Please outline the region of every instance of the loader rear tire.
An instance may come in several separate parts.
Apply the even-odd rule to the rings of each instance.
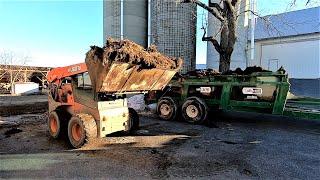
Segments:
[[[71,117],[71,118],[68,124],[68,138],[70,143],[73,148],[78,148],[82,147],[85,143],[89,143],[89,141],[96,138],[97,136],[97,127],[95,119],[90,115],[86,114],[78,114],[75,116]]]
[[[47,123],[50,136],[54,138],[54,139],[58,139],[61,135],[62,132],[61,128],[62,130],[62,125],[61,118],[59,118],[58,113],[54,111],[52,111],[49,116],[48,119],[48,123]]]

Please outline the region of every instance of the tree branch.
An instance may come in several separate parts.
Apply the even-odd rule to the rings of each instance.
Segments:
[[[210,2],[210,0],[209,1],[209,7],[213,7],[216,8],[222,15],[223,10],[218,3],[214,3]]]
[[[239,1],[240,0],[232,0],[231,2],[232,6],[234,6],[235,7]]]
[[[224,0],[226,6],[230,12],[234,12],[234,6],[232,4],[231,0]]]
[[[223,9],[219,6],[221,8],[217,9],[214,5],[213,7],[215,8],[210,7],[207,5],[198,0],[182,0],[182,3],[194,3],[203,8],[216,17],[219,21],[224,22],[225,20],[224,16],[223,15],[220,10]]]
[[[237,37],[237,31],[236,33],[237,25],[237,17],[238,11],[240,4],[240,0],[224,0],[224,3],[227,15],[227,27],[226,32],[227,30],[225,37],[226,39],[224,43],[226,44],[226,49],[225,49],[228,54],[232,54]]]
[[[204,32],[202,39],[202,41],[210,41],[213,45],[219,54],[220,53],[221,53],[222,50],[220,45],[218,41],[213,37],[212,36],[206,37],[206,30],[207,29],[203,28]]]

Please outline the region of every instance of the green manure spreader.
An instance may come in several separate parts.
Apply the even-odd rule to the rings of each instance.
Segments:
[[[259,72],[253,72],[249,74],[234,74],[226,75],[218,74],[192,75],[175,77],[163,91],[154,93],[149,95],[149,100],[152,99],[157,102],[157,112],[160,118],[166,120],[174,120],[182,116],[184,120],[191,123],[200,124],[204,122],[207,118],[209,111],[214,111],[216,110],[229,111],[252,112],[297,117],[295,118],[306,119],[320,120],[320,99],[297,98],[287,101],[287,97],[290,87],[288,80],[288,75],[281,69],[276,72],[263,71]]]

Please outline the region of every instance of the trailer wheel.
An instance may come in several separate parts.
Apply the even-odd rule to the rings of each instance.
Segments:
[[[169,120],[171,121],[176,119],[178,112],[178,106],[176,101],[171,97],[167,96],[168,97],[163,97],[158,101],[157,108],[157,113],[161,119],[165,120]]]
[[[129,110],[129,131],[131,134],[134,130],[135,131],[139,129],[139,117],[136,111],[132,108],[128,108]]]
[[[68,124],[68,138],[71,145],[75,148],[79,148],[83,146],[84,144],[97,137],[97,127],[96,123],[94,119],[91,115],[85,114],[78,114],[75,116],[71,117],[71,118]]]
[[[49,116],[48,119],[48,124],[47,122],[49,132],[51,137],[55,138],[53,139],[58,139],[61,135],[61,127],[62,125],[61,120],[58,115],[57,112],[53,111],[52,111]]]
[[[185,121],[195,124],[199,124],[203,123],[206,119],[208,114],[208,108],[204,101],[201,99],[197,97],[188,97],[182,106],[182,115]]]

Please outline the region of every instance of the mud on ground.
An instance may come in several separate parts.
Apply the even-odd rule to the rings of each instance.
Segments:
[[[141,127],[139,131],[129,136],[119,133],[103,139],[97,140],[92,144],[76,150],[71,150],[65,140],[55,140],[49,137],[46,127],[46,114],[35,114],[6,117],[1,120],[17,122],[14,126],[0,127],[0,178],[115,178],[128,179],[133,177],[137,179],[182,179],[186,178],[219,179],[272,179],[279,178],[290,179],[294,178],[305,179],[317,179],[319,175],[320,154],[319,149],[320,123],[300,122],[288,123],[292,120],[275,119],[272,117],[255,116],[250,120],[235,119],[232,117],[227,117],[222,120],[206,126],[188,124],[181,122],[172,122],[162,121],[148,114],[141,115]],[[264,118],[264,122],[259,121]]]
[[[20,96],[2,95],[4,96],[0,96],[0,116],[7,116],[23,114],[43,113],[47,111],[48,107],[48,99],[47,95],[38,95]]]

